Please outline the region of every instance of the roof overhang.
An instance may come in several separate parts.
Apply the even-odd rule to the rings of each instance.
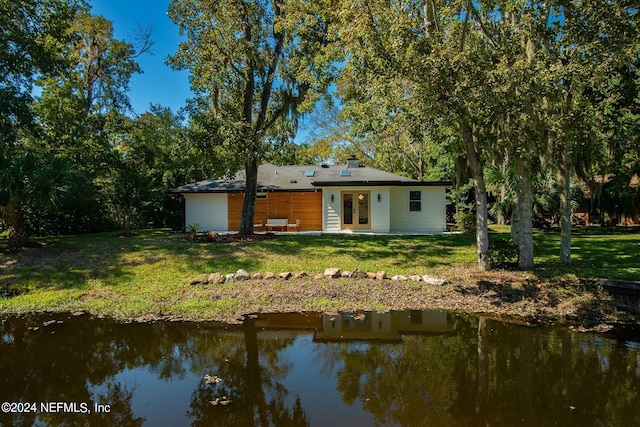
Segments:
[[[313,182],[314,187],[330,187],[353,186],[363,186],[367,187],[388,186],[413,187],[447,187],[452,185],[452,182],[448,181],[435,182],[397,181],[358,181],[346,180],[344,181],[323,181]]]

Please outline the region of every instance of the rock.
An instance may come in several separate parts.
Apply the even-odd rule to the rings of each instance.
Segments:
[[[292,277],[292,273],[290,272],[283,272],[279,274],[279,278],[282,279],[287,280],[291,278]]]
[[[314,280],[320,280],[324,278],[323,274],[315,274],[313,277]]]
[[[263,279],[263,275],[260,273],[255,273],[251,276],[252,278],[252,279],[256,280]]]
[[[323,275],[325,276],[323,277],[333,278],[337,278],[341,277],[341,270],[338,268],[330,268],[326,269]]]
[[[191,279],[189,283],[192,285],[205,284],[209,283],[208,282],[209,275],[202,273],[204,274],[199,274],[199,275],[192,279]]]
[[[376,279],[376,273],[370,272],[365,273],[367,274],[367,278],[372,279]]]
[[[212,284],[221,284],[225,282],[226,278],[225,276],[218,272],[214,273],[213,273],[208,276],[208,282]]]
[[[428,275],[424,275],[423,277],[422,275],[422,279],[426,284],[435,285],[444,285],[448,282],[444,279],[443,279]]]
[[[250,275],[245,270],[241,269],[237,271],[234,276],[234,279],[240,281],[245,281],[250,279]]]
[[[406,276],[402,275],[396,275],[391,278],[392,281],[405,281],[409,279]]]
[[[225,277],[226,282],[233,282],[234,280],[234,278],[235,274],[231,273],[229,275],[228,273]]]
[[[351,273],[352,272],[344,271],[341,273],[341,277],[346,278],[350,277]]]
[[[422,279],[420,275],[413,275],[409,276],[409,278],[411,281],[418,282],[422,281]]]
[[[378,280],[383,280],[387,279],[387,276],[385,271],[377,271],[375,279]]]
[[[368,278],[368,277],[367,273],[359,268],[355,268],[349,275],[349,277],[354,278]]]
[[[266,272],[264,275],[264,279],[269,280],[271,280],[275,279],[275,274],[272,272]]]
[[[294,276],[295,279],[299,279],[308,276],[306,272],[304,271],[299,271],[295,273]]]

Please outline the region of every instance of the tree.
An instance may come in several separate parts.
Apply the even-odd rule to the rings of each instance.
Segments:
[[[424,110],[425,106],[414,83],[404,78],[393,79],[385,78],[370,82],[372,86],[366,86],[351,77],[346,69],[340,85],[339,93],[345,106],[342,114],[350,119],[346,122],[351,124],[352,143],[344,148],[344,153],[352,149],[357,153],[362,153],[369,159],[373,166],[419,180],[452,180],[454,156],[451,146],[453,142],[450,134],[437,117]]]
[[[216,124],[216,130],[222,143],[229,148],[228,154],[242,162],[246,173],[246,185],[240,230],[241,234],[251,234],[253,230],[258,167],[271,141],[276,140],[284,133],[295,130],[298,114],[309,110],[328,84],[327,67],[330,59],[324,49],[328,42],[329,27],[324,15],[323,2],[290,1],[280,2],[265,0],[227,0],[214,3],[208,0],[174,0],[169,7],[169,15],[188,39],[181,43],[178,51],[170,60],[174,68],[190,70],[193,91],[207,98],[207,112]]]
[[[26,218],[29,213],[36,212],[42,209],[60,204],[64,198],[72,193],[74,184],[78,184],[75,175],[63,160],[55,157],[47,161],[41,157],[25,151],[18,152],[4,148],[0,153],[0,215],[9,225],[9,246],[13,248],[23,247],[27,242],[29,235]]]
[[[571,250],[571,178],[574,173],[584,178],[587,171],[601,149],[594,137],[601,125],[602,107],[606,109],[609,102],[593,103],[587,94],[614,78],[616,69],[624,68],[637,61],[638,51],[638,11],[623,1],[601,1],[588,3],[568,1],[564,2],[537,2],[521,4],[488,3],[488,9],[498,11],[486,25],[487,35],[495,40],[503,59],[496,66],[496,70],[503,78],[501,85],[506,89],[510,102],[502,129],[515,165],[518,182],[517,200],[519,220],[520,267],[533,268],[533,242],[529,236],[532,199],[532,178],[540,166],[557,170],[560,199],[561,237],[560,262],[570,264]],[[532,159],[541,158],[546,165],[541,165]]]
[[[67,40],[64,72],[39,76],[38,83],[43,92],[33,107],[38,117],[39,131],[38,137],[31,139],[30,146],[44,156],[64,158],[73,169],[84,174],[91,196],[81,204],[77,203],[62,212],[53,212],[49,215],[58,226],[56,231],[84,230],[92,224],[111,224],[105,214],[103,197],[108,196],[101,192],[105,178],[113,179],[113,149],[117,146],[121,131],[118,124],[129,110],[128,87],[131,76],[142,71],[135,60],[142,54],[149,53],[153,44],[150,38],[150,31],[143,31],[133,43],[114,38],[112,23],[103,17],[90,15],[87,4],[83,4],[70,21]],[[113,191],[108,198],[113,201]]]
[[[26,244],[29,233],[26,216],[38,208],[55,204],[69,191],[70,172],[60,159],[44,157],[28,148],[29,137],[38,131],[31,107],[33,102],[32,93],[34,82],[37,76],[53,75],[62,72],[66,65],[65,55],[69,39],[68,33],[74,13],[82,6],[78,2],[54,0],[21,0],[14,2],[0,2],[0,27],[2,31],[0,42],[0,213],[9,226],[9,246],[20,247]]]
[[[481,269],[489,269],[488,254],[488,224],[487,191],[484,176],[484,167],[487,154],[496,141],[494,126],[500,115],[500,108],[496,108],[496,101],[500,100],[495,91],[492,70],[495,57],[492,40],[484,36],[479,29],[483,24],[476,3],[465,1],[442,2],[433,0],[421,1],[386,2],[374,1],[356,2],[346,0],[343,5],[341,38],[345,40],[345,47],[348,51],[347,70],[354,75],[355,83],[363,87],[365,99],[371,99],[371,93],[378,91],[378,97],[384,97],[386,81],[409,82],[413,98],[420,102],[420,118],[427,123],[431,120],[449,125],[456,136],[456,150],[463,155],[473,180],[476,203],[476,228],[478,264]]]
[[[0,40],[0,143],[4,146],[17,144],[18,132],[33,125],[33,119],[30,109],[34,79],[40,75],[47,75],[59,72],[64,68],[66,45],[71,20],[79,3],[66,0],[19,0],[0,2],[0,26],[2,33]]]

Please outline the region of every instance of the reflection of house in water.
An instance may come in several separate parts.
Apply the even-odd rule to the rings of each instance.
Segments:
[[[348,341],[361,340],[402,341],[402,335],[409,334],[440,333],[453,331],[453,325],[449,320],[447,311],[414,310],[410,311],[399,311],[383,313],[369,312],[356,314],[347,312],[335,315],[323,314],[323,328],[317,331],[314,339],[327,341],[342,340]]]
[[[315,329],[314,341],[402,341],[402,335],[409,334],[433,334],[448,333],[453,331],[453,322],[446,311],[423,310],[407,310],[382,313],[372,312],[348,312],[332,314],[311,313],[261,314],[256,317],[256,327],[266,329]]]

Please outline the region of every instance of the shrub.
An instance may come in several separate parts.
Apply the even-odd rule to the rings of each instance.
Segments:
[[[475,213],[467,212],[457,212],[455,216],[456,223],[459,230],[464,233],[474,233],[476,230],[476,217]]]
[[[492,268],[512,268],[518,265],[518,246],[512,240],[498,237],[494,238],[490,238],[488,256],[490,264]]]

